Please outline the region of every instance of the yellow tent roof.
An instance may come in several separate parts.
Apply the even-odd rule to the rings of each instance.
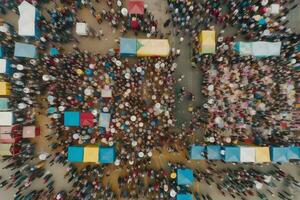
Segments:
[[[204,54],[205,53],[215,53],[216,45],[216,41],[215,31],[205,30],[199,34],[200,47],[199,51]]]
[[[0,144],[0,156],[7,156],[12,155],[10,151],[11,144]]]
[[[97,146],[88,146],[84,147],[84,153],[83,162],[92,162],[96,163],[98,162],[99,152],[99,147]]]
[[[10,95],[11,91],[10,93],[10,84],[7,82],[0,82],[0,96],[6,96]]]
[[[269,147],[257,147],[255,148],[256,150],[256,161],[257,163],[270,162],[271,160],[270,161],[270,156]]]
[[[137,56],[140,57],[149,57],[158,56],[165,57],[169,56],[170,51],[170,47],[169,42],[167,39],[138,39],[137,42]]]

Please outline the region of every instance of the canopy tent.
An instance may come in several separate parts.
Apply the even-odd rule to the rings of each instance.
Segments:
[[[40,135],[40,127],[32,126],[25,126],[23,127],[22,136],[24,138],[35,138],[35,137]]]
[[[99,125],[100,127],[108,129],[110,125],[111,115],[110,113],[105,113],[101,112],[99,118]]]
[[[94,125],[94,119],[95,119],[94,115],[90,112],[82,112],[84,113],[80,113],[80,126],[84,126],[93,127]]]
[[[83,162],[89,162],[98,163],[99,157],[99,146],[85,146],[84,149],[84,153]]]
[[[86,23],[83,23],[79,22],[77,23],[76,24],[76,33],[79,35],[84,36],[88,35],[88,27]]]
[[[136,14],[143,15],[144,13],[144,0],[129,0],[128,5],[128,10],[129,14]]]
[[[3,58],[4,56],[4,48],[1,44],[0,46],[0,58]]]
[[[300,147],[296,146],[290,146],[288,150],[288,154],[287,155],[289,160],[299,160],[300,158]]]
[[[250,55],[258,57],[265,57],[276,56],[280,56],[281,46],[281,42],[267,42],[260,41],[256,42],[236,42],[234,45],[234,49],[242,56],[248,56]]]
[[[240,147],[240,161],[243,162],[255,162],[255,155],[256,157],[255,147]]]
[[[77,112],[68,111],[64,112],[64,125],[67,126],[79,126],[80,124],[80,113],[78,112]]]
[[[140,57],[154,57],[156,56],[165,57],[169,56],[170,50],[170,48],[169,41],[165,39],[138,39],[137,42],[137,56]]]
[[[188,193],[179,193],[178,195],[177,193],[176,200],[193,200],[193,198],[192,194]]]
[[[14,56],[17,57],[32,58],[36,58],[37,56],[36,47],[34,45],[23,43],[15,42]]]
[[[137,48],[137,41],[136,39],[126,38],[120,38],[120,55],[123,56],[136,56]]]
[[[12,144],[0,144],[0,156],[11,156],[12,155],[11,148]]]
[[[68,161],[71,162],[83,162],[84,148],[85,147],[79,146],[69,146],[68,149]]]
[[[57,48],[51,48],[50,51],[50,56],[55,56],[59,54],[59,52]]]
[[[191,169],[187,169],[181,168],[179,169],[177,169],[177,184],[180,185],[189,185],[193,184],[194,177],[193,176],[193,171]]]
[[[26,1],[23,1],[18,7],[18,8],[20,15],[18,22],[18,34],[21,36],[38,36],[39,30],[38,32],[37,22],[39,15],[39,11],[31,4]]]
[[[270,158],[270,152],[269,147],[256,147],[255,150],[255,162],[258,163],[270,162],[271,161]]]
[[[13,112],[9,111],[4,111],[6,112],[1,111],[3,112],[0,112],[0,126],[9,126],[13,125],[14,120],[13,116]]]
[[[280,13],[280,4],[271,4],[270,7],[269,11],[270,10],[269,12],[271,13],[269,14],[276,15]]]
[[[11,93],[10,87],[10,83],[6,82],[0,82],[0,96],[9,96]]]
[[[16,142],[16,138],[13,137],[11,133],[6,133],[4,134],[0,134],[0,143],[3,144],[12,144]],[[20,140],[19,138],[18,142]]]
[[[108,87],[110,86],[106,86],[102,89],[101,90],[101,97],[106,98],[111,98],[112,96],[112,90]]]
[[[279,162],[281,163],[288,162],[288,154],[289,148],[287,147],[277,147],[271,146],[270,149],[270,153],[272,162]]]
[[[0,98],[0,111],[3,110],[8,110],[9,108],[9,99],[7,98]]]
[[[202,54],[214,54],[216,50],[216,44],[215,39],[216,41],[215,31],[205,30],[203,30],[199,35],[199,39],[200,45],[199,52]]]
[[[190,159],[193,160],[205,160],[205,158],[203,154],[205,152],[205,148],[204,146],[196,145],[192,145],[190,152]]]
[[[236,146],[225,146],[224,148],[225,152],[224,159],[225,162],[240,162],[240,147]]]
[[[222,158],[220,153],[221,149],[221,146],[219,145],[208,145],[207,148],[207,156],[209,160],[221,160]]]
[[[0,59],[0,74],[3,74],[12,75],[13,70],[12,70],[10,61],[6,59]]]
[[[109,164],[114,163],[116,158],[115,151],[114,147],[100,147],[99,154],[99,163],[105,164]]]

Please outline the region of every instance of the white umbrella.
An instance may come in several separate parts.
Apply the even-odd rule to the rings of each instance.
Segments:
[[[25,93],[30,93],[30,89],[26,87],[23,89],[24,94]]]
[[[126,8],[122,8],[121,11],[121,12],[123,16],[127,16],[128,14],[128,10]]]
[[[18,106],[19,109],[24,109],[28,106],[24,103],[19,103]]]
[[[142,69],[141,67],[137,67],[136,71],[137,69],[137,73],[138,71],[139,73],[143,70]]]
[[[262,189],[263,185],[263,184],[257,181],[253,181],[255,182],[255,187],[258,189]]]
[[[79,139],[80,135],[79,137],[79,134],[75,133],[74,135],[73,133],[73,139],[75,140]]]
[[[132,143],[132,145],[134,148],[137,144],[137,142],[133,140]]]
[[[87,88],[84,90],[84,94],[88,96],[91,96],[94,92],[95,91],[91,88]]]
[[[140,158],[144,157],[144,153],[143,152],[139,152],[138,155]]]
[[[43,153],[39,155],[39,159],[43,161],[44,159],[45,161],[48,155],[47,153]]]
[[[116,159],[114,164],[117,166],[121,165],[120,164],[120,160],[118,159]]]
[[[151,151],[150,151],[146,154],[150,157],[152,157],[152,155],[153,155]]]
[[[17,65],[17,70],[22,71],[24,68],[24,66],[20,64]]]
[[[170,195],[171,197],[175,197],[177,193],[175,193],[177,192],[173,189],[170,190]]]
[[[134,116],[131,116],[130,120],[131,118],[131,122],[132,120],[133,122],[136,121],[137,117],[136,119],[136,116],[132,115]]]
[[[132,165],[134,164],[134,161],[133,160],[129,160],[129,164]]]
[[[117,66],[121,66],[122,62],[121,64],[121,61],[117,60],[116,63]]]
[[[64,112],[65,108],[64,106],[60,106],[59,105],[58,110],[62,112],[63,110]]]
[[[42,78],[44,81],[49,81],[50,80],[50,76],[48,75],[43,75]]]
[[[208,88],[209,91],[213,91],[214,89],[214,85],[209,85]]]
[[[161,105],[160,103],[156,103],[155,106],[156,109],[160,109]]]
[[[130,79],[131,75],[130,77],[130,73],[126,73],[125,76],[126,79]]]
[[[143,125],[143,122],[140,122],[139,125],[139,127],[143,127],[144,123]]]

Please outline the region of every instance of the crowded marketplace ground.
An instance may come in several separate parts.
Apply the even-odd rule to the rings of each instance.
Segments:
[[[135,200],[166,199],[170,200],[269,199],[280,199],[289,200],[300,199],[300,173],[299,169],[300,151],[299,143],[300,119],[299,73],[300,61],[300,4],[299,0],[26,0],[0,0],[0,200],[88,199],[131,199]]]

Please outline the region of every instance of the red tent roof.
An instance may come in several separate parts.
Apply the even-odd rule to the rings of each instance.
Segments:
[[[94,126],[94,115],[90,112],[84,112],[80,114],[80,125],[83,126],[87,126],[91,127]]]
[[[128,3],[128,10],[129,14],[138,14],[143,15],[144,13],[144,1],[142,0],[130,0]]]

